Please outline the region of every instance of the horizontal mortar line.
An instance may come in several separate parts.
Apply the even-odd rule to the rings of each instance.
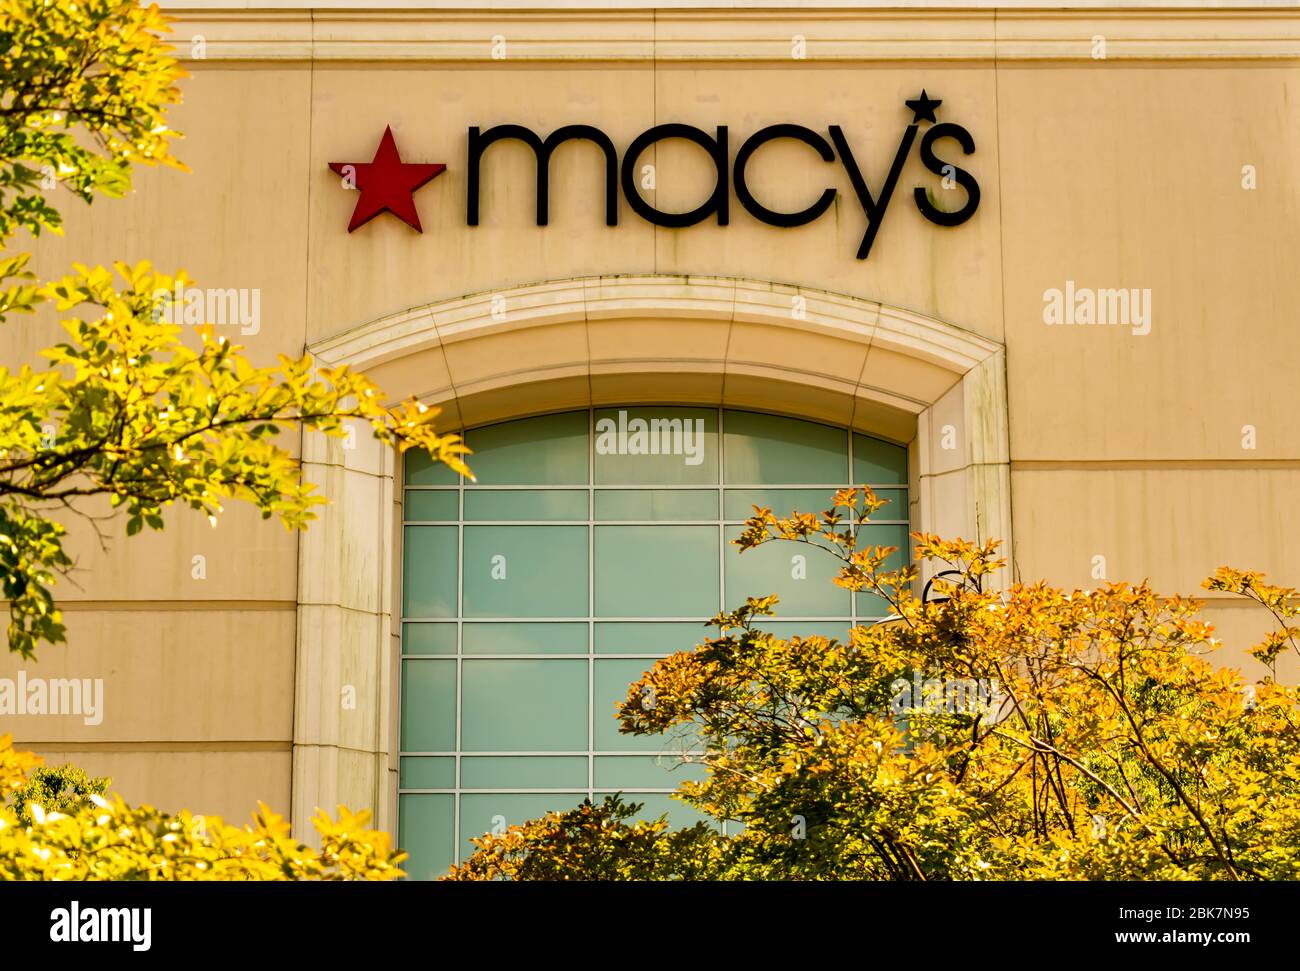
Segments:
[[[994,468],[1005,467],[1011,464],[1007,459],[1002,461],[969,462],[962,465],[940,471],[931,471],[918,473],[918,480],[941,477],[974,469]]]
[[[1037,55],[1064,60],[1092,59],[1087,35],[1078,33],[1083,17],[1059,31],[1018,30],[999,37],[984,29],[941,31],[925,24],[922,33],[880,34],[875,24],[860,23],[858,32],[834,32],[841,24],[812,24],[791,19],[762,34],[729,35],[724,31],[684,31],[656,40],[630,33],[604,35],[531,33],[522,25],[505,57],[493,57],[484,37],[438,33],[442,26],[430,24],[426,33],[340,33],[330,37],[311,37],[290,32],[222,32],[218,24],[207,24],[205,57],[183,50],[174,55],[186,63],[280,51],[279,59],[293,59],[312,53],[330,58],[394,57],[447,60],[498,67],[539,60],[613,61],[692,58],[712,62],[779,62],[802,69],[843,60],[870,60],[874,55],[911,53],[938,59],[975,57],[999,52],[1021,57]],[[1162,34],[1168,18],[1152,17],[1150,27],[1108,23],[1108,47],[1122,47],[1130,57],[1164,56],[1217,44],[1216,53],[1235,53],[1234,49],[1286,49],[1297,42],[1295,11],[1280,11],[1250,28],[1230,32],[1208,26],[1201,30]],[[793,58],[785,28],[797,24],[809,45],[806,57]],[[899,21],[900,31],[917,26]]]
[[[335,470],[376,479],[385,479],[392,480],[394,476],[392,472],[375,471],[347,465],[343,462],[323,461],[301,461],[301,468],[306,476],[310,476],[310,472],[314,468]]]
[[[590,792],[592,788],[600,792],[619,791],[626,795],[651,794],[671,794],[679,791],[675,788],[628,787],[611,785],[590,787],[539,786],[529,787],[501,788],[471,788],[463,787],[458,790],[454,788],[399,788],[399,795],[428,794],[454,795],[458,793],[462,795],[505,795],[526,794],[581,795]]]
[[[365,618],[385,618],[391,616],[391,611],[387,609],[379,610],[343,603],[324,601],[311,601],[303,600],[291,605],[298,608],[316,608],[340,610],[351,614],[355,614]]]
[[[292,611],[299,604],[292,600],[124,600],[60,600],[58,606],[65,612],[90,611],[165,611],[170,612],[203,611]]]
[[[668,654],[622,653],[604,652],[600,653],[555,651],[550,652],[478,653],[454,653],[450,652],[433,654],[405,653],[399,656],[401,660],[443,659],[448,660],[533,660],[538,659],[583,660],[591,659],[600,660],[611,658],[615,659],[658,660],[665,658]]]
[[[48,740],[15,739],[14,746],[19,749],[28,746],[71,752],[90,752],[99,751],[122,752],[216,752],[224,751],[255,752],[292,752],[293,740],[264,741],[260,740],[242,741],[124,741]]]
[[[745,525],[749,520],[732,519],[724,520],[708,519],[627,519],[611,520],[563,519],[531,519],[522,517],[513,519],[445,519],[403,520],[403,526],[451,526],[462,524],[468,528],[477,527],[540,526],[597,527],[686,526],[713,527],[736,527]],[[909,525],[909,519],[872,519],[864,525]],[[808,510],[817,515],[826,510]]]
[[[707,618],[687,617],[608,617],[587,615],[564,617],[531,617],[527,618],[509,617],[400,617],[401,623],[416,624],[446,624],[461,623],[470,625],[490,623],[526,623],[530,624],[549,623],[561,623],[574,624],[592,621],[598,624],[609,623],[636,623],[641,624],[664,623],[695,624],[712,627]],[[852,622],[852,616],[792,616],[774,615],[771,622],[808,622],[827,623]],[[425,657],[452,656],[448,655],[419,655]],[[878,619],[873,616],[858,618],[865,620]],[[604,652],[595,652],[595,656],[605,656]],[[610,657],[627,656],[611,653]],[[478,656],[471,652],[464,656]]]
[[[857,487],[848,484],[802,483],[706,483],[697,484],[651,483],[637,484],[601,483],[593,485],[583,483],[559,484],[510,485],[486,483],[464,485],[467,495],[515,491],[562,492],[588,491],[592,489],[599,491],[689,491],[716,492],[720,489],[741,492],[788,490],[836,491]],[[405,491],[433,491],[454,492],[463,487],[457,485],[427,485],[409,484],[404,486]],[[907,490],[908,486],[904,483],[866,483],[871,489]]]
[[[1267,609],[1246,598],[1226,592],[1203,590],[1197,580],[1190,591],[1184,591],[1181,595],[1186,600],[1194,600],[1216,608],[1221,606],[1247,608],[1253,608],[1263,611]],[[1125,581],[1108,579],[1092,581],[1088,586],[1078,585],[1073,587],[1068,583],[1052,584],[1068,592],[1075,589],[1088,590],[1095,590],[1108,583]],[[1174,596],[1173,592],[1164,592],[1155,588],[1156,595],[1163,597]],[[1126,581],[1135,585],[1141,583],[1143,579],[1133,579]],[[419,655],[419,657],[435,657],[439,655]],[[1033,581],[1020,581],[1028,584]],[[619,655],[600,655],[611,657]]]
[[[672,760],[677,764],[670,767],[675,768],[689,758],[702,757],[707,754],[704,750],[679,751],[579,750],[462,750],[458,753],[452,750],[404,751],[397,752],[400,758],[427,757],[450,758],[458,754],[463,758],[548,757],[584,758],[589,755],[602,758],[650,758]]]
[[[290,747],[297,749],[309,749],[322,750],[327,749],[339,752],[353,753],[370,756],[378,755],[387,757],[391,754],[385,750],[370,748],[364,748],[331,742],[307,741],[299,741],[292,742]]]
[[[1190,599],[1203,602],[1214,607],[1229,607],[1262,611],[1267,611],[1267,608],[1245,597],[1240,596],[1225,592],[1211,592],[1197,589],[1198,591],[1188,595]]]
[[[667,7],[652,0],[630,0],[620,7],[593,5],[560,6],[548,9],[517,0],[491,5],[420,4],[359,11],[355,5],[338,2],[317,3],[310,0],[280,0],[278,7],[240,7],[182,0],[167,0],[162,6],[184,23],[194,20],[310,24],[324,27],[366,20],[381,23],[403,23],[430,19],[435,12],[446,23],[468,24],[508,22],[523,24],[608,23],[632,26],[681,25],[717,21],[732,25],[739,23],[781,23],[804,13],[775,2],[723,9],[711,0],[689,0]],[[1003,19],[1069,23],[1088,12],[1121,20],[1142,21],[1163,13],[1180,20],[1249,20],[1284,17],[1289,9],[1275,0],[1250,8],[1195,7],[1173,2],[1148,2],[1119,7],[1093,3],[1055,9],[1012,7],[1003,9]],[[994,11],[978,0],[958,0],[941,8],[905,8],[855,4],[834,0],[830,3],[807,7],[806,19],[817,22],[866,21],[991,21]]]
[[[802,70],[886,62],[955,63],[1025,62],[1098,64],[1090,54],[1052,49],[1061,41],[1042,44],[1009,41],[1001,48],[974,49],[966,51],[938,50],[953,40],[931,42],[918,51],[904,46],[891,51],[874,50],[841,54],[823,54],[795,62],[787,54],[740,54],[732,58],[720,57],[710,45],[710,53],[695,54],[688,50],[623,54],[568,52],[515,54],[502,61],[456,53],[375,51],[373,43],[359,42],[333,50],[324,45],[313,48],[289,40],[289,46],[298,46],[300,50],[286,50],[286,41],[272,40],[258,43],[225,41],[237,51],[209,50],[203,60],[181,55],[180,62],[197,69],[212,65],[303,64],[314,61],[329,64],[371,63],[407,66],[430,64],[460,69],[521,70],[540,65],[645,65],[730,68],[739,65],[787,67],[794,62]],[[1241,43],[1242,51],[1197,49],[1201,45],[1224,44],[1224,40],[1209,38],[1164,50],[1142,50],[1141,44],[1158,42],[1116,38],[1106,56],[1105,63],[1283,61],[1300,59],[1300,51],[1286,46],[1290,41],[1279,41],[1280,50],[1273,51]]]
[[[1087,460],[1067,459],[1011,460],[1011,471],[1050,471],[1095,470],[1103,471],[1178,470],[1234,469],[1239,470],[1300,470],[1300,459],[1233,459],[1213,458],[1201,459],[1176,458],[1172,459],[1103,459]]]

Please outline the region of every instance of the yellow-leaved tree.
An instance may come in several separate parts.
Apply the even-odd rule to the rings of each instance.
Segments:
[[[1216,643],[1194,600],[1159,596],[1143,582],[1069,591],[1036,581],[993,590],[986,580],[1002,566],[994,542],[979,544],[914,533],[918,560],[931,562],[933,581],[916,592],[916,569],[886,570],[891,548],[859,544],[863,526],[884,503],[868,489],[840,491],[826,512],[781,517],[759,508],[738,542],[742,552],[773,541],[812,545],[839,560],[838,586],[884,598],[894,612],[887,622],[854,627],[844,639],[779,637],[761,627],[777,598],[761,597],[715,619],[720,635],[658,662],[629,691],[617,715],[626,734],[680,736],[680,750],[706,768],[704,780],[680,784],[676,797],[706,816],[743,824],[725,835],[704,823],[674,832],[665,821],[633,821],[634,807],[617,798],[544,817],[477,840],[478,850],[450,874],[450,879],[758,879],[997,880],[1026,879],[1295,880],[1300,872],[1300,692],[1275,680],[1280,652],[1300,649],[1300,596],[1253,573],[1221,569],[1205,585],[1262,603],[1279,624],[1252,652],[1262,665],[1258,678],[1215,663]]]
[[[174,156],[167,110],[179,101],[182,70],[163,39],[169,24],[157,9],[129,0],[0,0],[0,323],[46,306],[63,316],[64,341],[42,353],[45,361],[0,368],[0,586],[9,607],[8,650],[30,659],[39,645],[64,641],[65,630],[52,587],[74,565],[64,549],[65,519],[91,500],[105,501],[125,516],[128,537],[144,527],[162,530],[167,507],[188,507],[215,523],[229,500],[248,503],[292,529],[306,527],[320,499],[285,445],[284,430],[298,428],[342,438],[353,421],[399,451],[417,447],[466,474],[460,437],[434,431],[435,411],[413,400],[391,404],[371,381],[346,369],[317,369],[306,355],[260,368],[210,326],[187,330],[167,321],[158,296],[189,282],[183,273],[159,273],[148,264],[74,267],[61,278],[41,281],[29,270],[30,254],[10,247],[17,233],[61,232],[56,197],[64,192],[87,203],[128,193],[134,165],[182,166]],[[0,806],[0,874],[7,877],[280,879],[395,876],[398,859],[384,834],[366,831],[367,816],[340,809],[338,821],[315,819],[324,846],[318,854],[289,839],[285,821],[263,807],[248,830],[137,807],[93,791],[55,811],[41,806],[39,794],[28,792],[21,820],[13,805]],[[9,792],[32,765],[6,743],[0,754]]]

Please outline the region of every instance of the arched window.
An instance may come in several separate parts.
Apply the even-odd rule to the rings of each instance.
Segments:
[[[616,791],[646,805],[642,814],[688,824],[696,817],[668,794],[699,768],[681,763],[680,742],[620,735],[614,712],[632,682],[659,657],[693,646],[709,633],[704,621],[750,596],[779,594],[775,633],[842,635],[853,623],[883,616],[881,604],[833,586],[831,557],[780,543],[741,554],[731,544],[755,504],[778,512],[825,510],[835,488],[869,483],[889,502],[863,541],[908,549],[906,448],[825,424],[728,408],[648,407],[587,409],[499,423],[467,432],[477,483],[467,483],[420,455],[407,455],[404,474],[399,799],[399,841],[412,855],[407,871],[416,879],[435,876],[473,850],[468,838]]]

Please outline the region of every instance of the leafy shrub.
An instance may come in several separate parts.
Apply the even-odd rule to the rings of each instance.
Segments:
[[[393,848],[388,834],[366,828],[371,814],[339,807],[337,820],[320,810],[311,821],[321,839],[319,851],[291,838],[289,821],[262,804],[247,827],[230,826],[217,817],[205,817],[185,811],[172,815],[148,806],[131,807],[118,795],[103,796],[108,780],[90,778],[73,766],[43,771],[39,756],[14,751],[10,734],[0,738],[0,880],[388,880],[404,876],[399,865],[407,856]],[[52,794],[52,805],[42,805],[39,795]],[[23,801],[22,819],[14,807],[20,797]]]

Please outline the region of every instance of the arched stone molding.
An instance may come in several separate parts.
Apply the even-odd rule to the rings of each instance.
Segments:
[[[362,369],[394,397],[416,396],[443,409],[442,425],[457,428],[552,411],[618,403],[684,403],[751,408],[843,425],[908,445],[913,528],[957,537],[1011,539],[1004,354],[1001,345],[948,323],[868,299],[766,282],[727,278],[644,275],[561,279],[446,300],[392,314],[318,343],[308,349],[321,364]],[[307,820],[317,806],[373,807],[379,826],[395,827],[401,497],[396,457],[360,430],[353,447],[309,433],[303,444],[304,473],[331,503],[300,541],[298,629],[293,770],[294,831],[307,838]]]

